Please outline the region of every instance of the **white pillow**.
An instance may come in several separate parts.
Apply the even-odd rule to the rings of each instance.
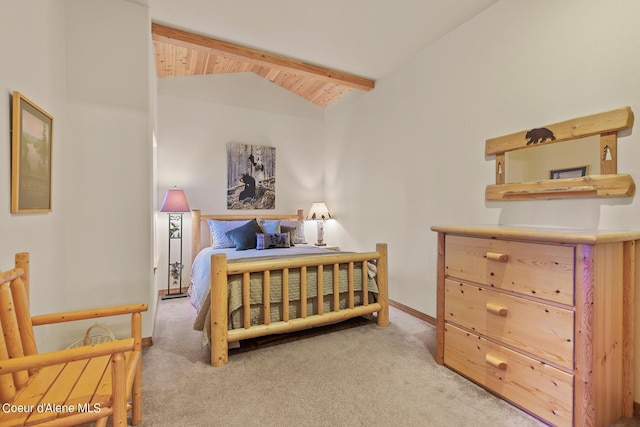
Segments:
[[[212,245],[212,249],[219,249],[236,247],[232,240],[225,234],[228,232],[249,222],[249,220],[219,221],[221,220],[208,220],[213,244]]]
[[[296,231],[292,233],[292,239],[293,239],[292,243],[296,244],[305,243],[304,221],[284,220],[280,222],[281,227],[282,226],[294,227]]]

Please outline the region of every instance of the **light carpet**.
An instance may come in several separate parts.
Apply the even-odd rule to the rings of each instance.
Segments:
[[[229,364],[216,369],[208,364],[209,350],[200,346],[200,333],[190,329],[196,313],[185,298],[159,302],[152,347],[143,352],[143,426],[390,426],[540,426],[544,424],[451,371],[435,363],[435,327],[393,308],[390,314],[391,325],[385,329],[371,324],[302,339],[230,356]]]

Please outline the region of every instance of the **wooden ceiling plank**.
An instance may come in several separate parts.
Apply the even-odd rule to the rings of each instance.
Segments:
[[[208,55],[200,53],[194,52],[192,56],[194,59],[193,68],[193,72],[196,74],[206,74],[206,71]]]
[[[204,61],[203,74],[213,74],[213,72],[216,62],[216,58],[218,58],[214,55],[208,54],[203,54],[205,55],[201,55],[204,57]]]
[[[257,66],[251,71],[254,73],[263,78],[265,78],[269,71],[266,67],[262,66]]]
[[[225,58],[218,55],[215,55],[215,63],[213,68],[213,72],[216,73],[223,73],[228,72],[228,62]]]
[[[189,54],[188,55],[189,49],[183,48],[178,50],[178,63],[180,66],[180,71],[181,75],[188,75],[191,73],[189,65],[190,61]]]
[[[307,86],[307,79],[300,78],[296,78],[291,81],[291,86],[290,90],[296,93],[305,93]]]
[[[325,104],[327,105],[344,95],[344,94],[350,90],[337,85],[330,85],[326,84],[322,86],[316,86],[316,90],[312,93],[310,92],[308,95],[308,99],[315,103],[320,104]]]
[[[268,73],[266,74],[265,78],[272,81],[275,80],[280,73],[280,71],[275,69],[269,69]]]
[[[306,63],[266,52],[198,35],[152,22],[152,37],[154,42],[161,42],[168,43],[231,58],[250,62],[281,70],[290,70],[295,73],[310,76],[336,84],[367,91],[373,90],[374,86],[373,80]]]
[[[155,61],[157,74],[159,78],[165,77],[165,73],[163,59],[162,61],[163,55],[163,53],[164,49],[163,44],[158,43],[154,43]]]
[[[165,46],[165,58],[164,67],[165,73],[168,77],[173,75],[173,66],[174,64],[173,59],[173,55],[172,53],[175,48],[171,46],[169,47]]]

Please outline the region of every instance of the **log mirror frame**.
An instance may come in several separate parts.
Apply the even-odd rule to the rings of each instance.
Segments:
[[[487,201],[496,201],[542,199],[625,197],[633,196],[635,192],[635,184],[630,174],[617,174],[617,137],[619,131],[632,128],[635,116],[629,106],[611,111],[573,119],[538,128],[528,130],[486,140],[485,151],[486,156],[495,156],[495,170],[496,184],[486,186],[485,197]],[[575,140],[599,134],[600,140],[600,175],[589,175],[581,177],[514,183],[505,183],[506,167],[506,152]]]

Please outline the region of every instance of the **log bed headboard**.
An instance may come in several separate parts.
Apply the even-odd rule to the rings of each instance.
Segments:
[[[203,215],[199,209],[193,209],[191,212],[192,228],[192,262],[200,251],[205,247],[212,245],[211,236],[207,222],[209,220],[220,220],[224,221],[241,220],[250,220],[255,218],[259,218],[269,220],[286,220],[301,221],[305,219],[304,213],[304,209],[299,209],[296,214],[255,214],[227,215],[221,214]]]

